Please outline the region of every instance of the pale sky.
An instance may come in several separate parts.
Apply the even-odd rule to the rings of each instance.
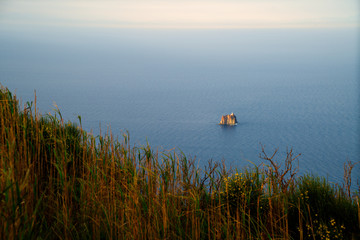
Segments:
[[[359,7],[358,0],[303,0],[299,1],[289,0],[171,0],[120,0],[116,1],[84,0],[25,1],[9,0],[0,2],[0,25],[49,26],[92,26],[118,28],[286,28],[359,27]]]

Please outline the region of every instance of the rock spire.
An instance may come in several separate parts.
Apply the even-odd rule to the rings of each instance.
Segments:
[[[219,124],[222,125],[236,125],[238,123],[237,120],[237,119],[234,113],[232,113],[228,115],[223,115],[221,118],[221,120]]]

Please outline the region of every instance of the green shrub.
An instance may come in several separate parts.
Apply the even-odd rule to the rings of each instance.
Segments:
[[[299,177],[296,185],[296,189],[294,193],[291,197],[293,207],[289,219],[296,222],[299,218],[299,213],[301,213],[300,217],[305,224],[306,222],[307,235],[311,235],[315,234],[318,237],[330,236],[330,240],[338,236],[342,235],[344,230],[349,234],[358,231],[358,218],[356,202],[352,199],[345,195],[343,189],[337,185],[331,184],[323,177],[317,177],[309,174]]]

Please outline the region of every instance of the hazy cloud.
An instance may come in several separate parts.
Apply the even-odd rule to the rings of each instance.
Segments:
[[[10,1],[2,5],[0,24],[15,24],[52,25],[80,25],[130,28],[134,27],[157,28],[240,28],[317,27],[335,27],[358,26],[358,3],[354,0],[341,1],[329,0],[322,0],[312,1],[308,0],[296,1],[275,0],[271,1],[254,0],[250,1],[215,1],[194,0],[177,1],[169,0],[163,1],[153,0],[95,1],[88,0],[86,1]]]

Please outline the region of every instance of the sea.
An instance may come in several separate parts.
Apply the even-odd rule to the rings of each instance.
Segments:
[[[109,130],[122,141],[123,134],[130,134],[130,145],[140,147],[149,144],[154,150],[183,152],[188,158],[193,158],[201,169],[210,161],[224,162],[226,168],[240,168],[257,166],[265,161],[260,157],[263,148],[269,157],[278,148],[274,160],[284,164],[286,152],[292,150],[295,156],[301,153],[296,162],[300,175],[308,173],[326,177],[330,182],[343,184],[344,165],[347,161],[360,162],[359,39],[358,28],[244,29],[126,29],[91,27],[32,27],[14,28],[0,26],[0,83],[16,94],[23,104],[33,101],[36,91],[37,107],[42,114],[54,114],[54,109],[59,108],[63,118],[67,121],[79,122],[80,115],[83,128],[95,135],[104,134]],[[237,116],[238,126],[218,126],[221,116],[232,112]],[[360,163],[352,170],[353,186],[360,180]]]

